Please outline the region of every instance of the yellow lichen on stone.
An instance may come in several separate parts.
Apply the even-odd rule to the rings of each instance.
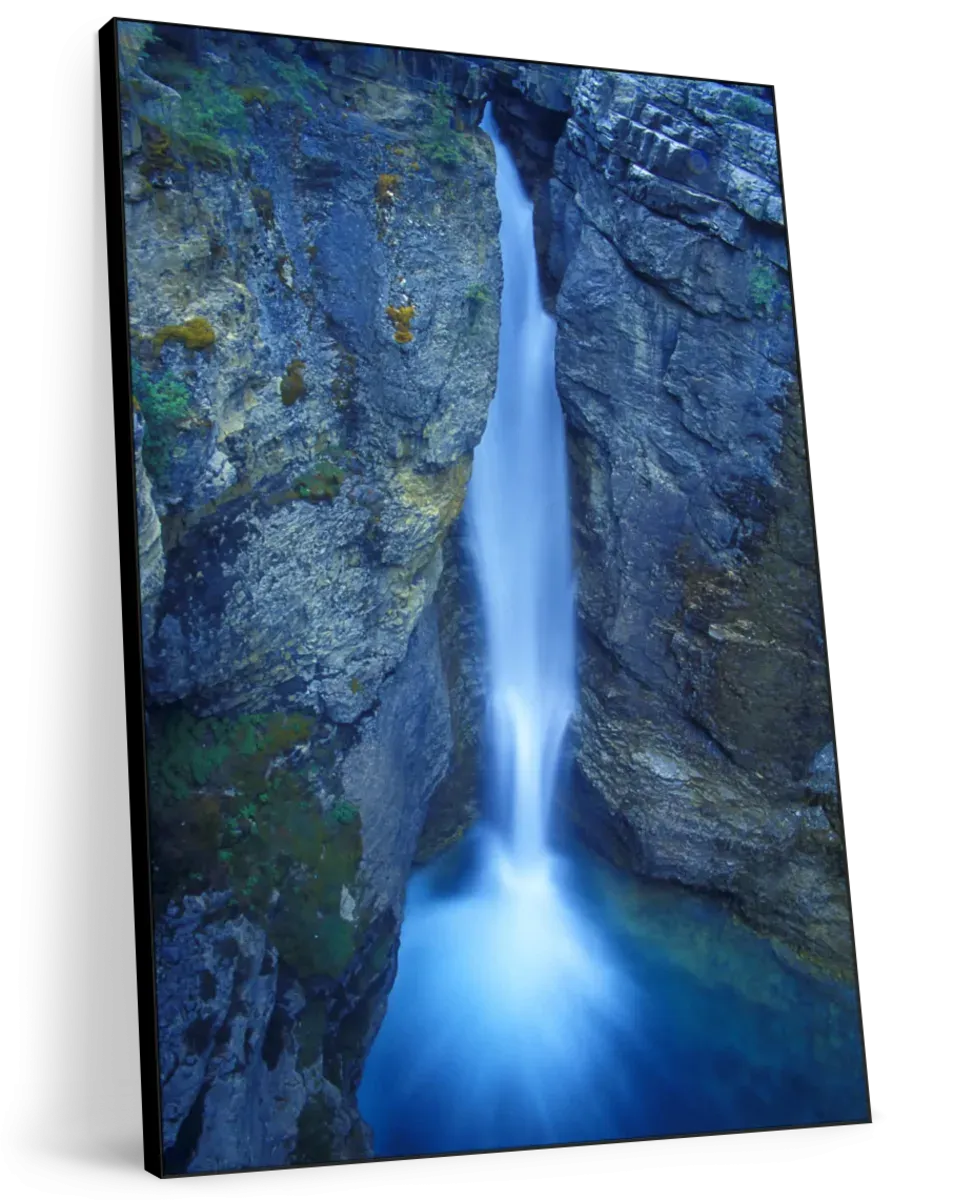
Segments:
[[[167,325],[159,329],[152,338],[152,349],[158,354],[167,341],[174,340],[181,342],[188,350],[199,351],[209,348],[215,343],[216,335],[211,323],[204,317],[197,316],[188,319],[181,325]]]
[[[391,173],[383,173],[378,176],[375,190],[376,202],[379,206],[388,207],[393,205],[397,197],[397,189],[402,177]]]
[[[282,401],[285,406],[289,407],[306,394],[307,390],[304,375],[306,364],[304,360],[294,359],[288,365],[280,385],[280,392]]]
[[[399,344],[406,344],[414,339],[410,327],[416,311],[412,303],[399,307],[387,306],[386,314],[394,328],[394,340]]]
[[[414,512],[417,518],[434,525],[444,534],[460,514],[472,468],[472,456],[464,456],[448,469],[433,473],[420,473],[407,468],[397,471],[393,478],[394,486],[403,507]]]
[[[428,563],[414,573],[414,565],[392,570],[389,575],[389,587],[390,603],[380,622],[385,629],[399,630],[407,637],[417,624],[436,585],[439,575],[438,569],[431,578]]]
[[[244,408],[234,410],[228,414],[220,424],[217,439],[218,443],[224,442],[228,437],[241,432],[246,426],[246,400]]]

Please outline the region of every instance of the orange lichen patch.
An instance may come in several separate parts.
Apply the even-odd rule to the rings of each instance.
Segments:
[[[415,308],[411,305],[406,305],[401,307],[387,306],[386,313],[394,328],[394,340],[399,344],[405,344],[413,340],[413,335],[410,329],[410,325],[415,315]]]
[[[397,197],[397,189],[401,181],[401,177],[395,174],[384,173],[379,175],[375,188],[376,202],[379,206],[388,207],[393,205]]]

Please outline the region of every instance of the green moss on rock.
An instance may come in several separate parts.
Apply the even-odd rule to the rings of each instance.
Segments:
[[[244,105],[259,103],[265,105],[272,103],[275,97],[271,89],[264,85],[255,84],[234,86],[232,90],[240,97]]]
[[[137,360],[132,363],[133,406],[142,414],[145,425],[142,446],[143,464],[154,482],[164,482],[180,433],[191,416],[191,397],[188,387],[170,369],[154,376]]]
[[[180,93],[180,102],[174,111],[171,128],[165,131],[180,155],[206,170],[219,171],[233,168],[237,161],[237,143],[248,133],[249,125],[246,107],[240,94],[221,79],[213,70],[195,66],[179,55],[173,54],[152,61],[152,74]]]
[[[177,159],[170,133],[159,125],[143,120],[140,124],[143,158],[139,168],[140,173],[151,183],[158,183],[175,171],[184,171],[186,167]]]
[[[432,91],[427,130],[428,136],[418,142],[418,148],[433,163],[453,170],[465,162],[468,155],[467,145],[463,136],[454,127],[454,113],[455,97],[443,83],[437,83]]]
[[[345,472],[339,464],[328,458],[320,458],[310,471],[299,476],[294,482],[289,498],[301,499],[310,503],[332,502],[337,496],[345,477]]]
[[[748,293],[750,301],[757,312],[768,317],[772,313],[773,304],[777,291],[777,283],[775,274],[771,267],[763,263],[759,263],[751,271],[748,278]]]
[[[287,856],[291,864],[289,877],[283,883],[280,901],[269,922],[269,932],[282,957],[302,975],[326,975],[338,979],[349,964],[357,947],[357,922],[341,916],[342,889],[349,889],[354,882],[362,855],[361,824],[357,809],[353,821],[345,823],[328,816],[323,819],[318,810],[304,809],[302,817],[292,817],[295,829],[286,832]]]
[[[285,962],[302,975],[340,977],[358,948],[358,922],[342,915],[343,892],[354,884],[362,852],[359,810],[346,802],[324,814],[314,785],[323,768],[311,752],[295,752],[313,736],[314,718],[304,713],[258,713],[229,718],[197,718],[179,705],[151,717],[148,742],[150,805],[155,853],[155,892],[162,903],[187,889],[187,881],[195,881],[197,888],[230,889],[238,905],[266,929]]]

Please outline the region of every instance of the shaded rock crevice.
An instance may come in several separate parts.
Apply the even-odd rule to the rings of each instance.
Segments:
[[[430,800],[424,828],[417,849],[417,862],[427,862],[461,837],[480,815],[483,716],[485,704],[483,631],[469,551],[466,546],[463,526],[458,521],[444,544],[444,569],[437,595],[440,647],[450,705],[452,748],[449,765]]]

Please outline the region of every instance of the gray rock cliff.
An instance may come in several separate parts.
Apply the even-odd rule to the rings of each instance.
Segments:
[[[821,758],[833,753],[822,625],[772,104],[761,89],[582,70],[574,79],[569,117],[536,184],[539,251],[558,323],[557,378],[568,425],[582,639],[576,818],[596,844],[635,871],[727,894],[747,920],[842,975],[851,971],[851,946],[841,827],[834,778],[822,783]]]
[[[500,280],[492,149],[488,137],[462,125],[463,97],[429,76],[380,77],[325,45],[202,34],[157,25],[154,39],[134,37],[122,56],[127,248],[136,444],[166,1160],[179,1172],[367,1156],[370,1142],[353,1097],[392,980],[405,885],[433,795],[458,755],[469,754],[471,708],[458,691],[456,611],[441,585],[445,546],[459,514],[495,380]]]

